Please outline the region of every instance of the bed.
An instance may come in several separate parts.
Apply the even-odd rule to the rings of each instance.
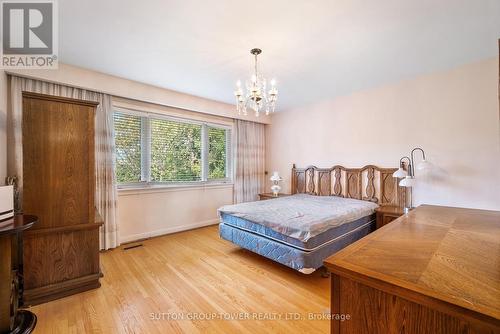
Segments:
[[[380,168],[371,165],[360,168],[347,168],[340,166],[323,169],[312,166],[300,170],[293,165],[291,185],[292,196],[282,197],[274,199],[223,206],[218,211],[220,219],[219,232],[222,238],[242,247],[306,274],[310,274],[322,266],[325,259],[339,250],[375,230],[375,209],[380,205],[390,205],[403,206],[408,195],[405,188],[399,187],[391,174],[397,169],[389,168]]]

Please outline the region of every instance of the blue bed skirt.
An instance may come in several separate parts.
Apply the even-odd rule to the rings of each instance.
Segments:
[[[371,215],[370,219],[366,219],[366,223],[344,233],[331,240],[330,240],[310,251],[306,251],[290,243],[259,234],[254,231],[230,224],[222,220],[219,226],[219,233],[221,238],[233,242],[241,247],[266,257],[270,259],[306,274],[310,274],[322,266],[325,259],[348,245],[360,239],[375,230],[375,221]]]

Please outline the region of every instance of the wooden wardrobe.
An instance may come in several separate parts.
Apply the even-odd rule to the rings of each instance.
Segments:
[[[23,142],[23,213],[39,216],[39,223],[24,234],[24,305],[34,305],[90,289],[99,287],[100,270],[99,261],[99,229],[101,222],[96,221],[95,215],[94,117],[97,103],[61,97],[23,92],[22,138]]]

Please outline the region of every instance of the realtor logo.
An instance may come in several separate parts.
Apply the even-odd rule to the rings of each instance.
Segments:
[[[2,58],[1,67],[6,68],[14,68],[18,69],[25,68],[57,68],[57,19],[56,4],[55,0],[33,0],[29,2],[6,0],[1,0],[1,7],[2,29]]]

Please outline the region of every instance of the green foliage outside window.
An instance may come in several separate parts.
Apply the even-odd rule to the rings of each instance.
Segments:
[[[179,182],[188,181],[197,181],[201,180],[201,125],[177,122],[159,119],[151,119],[151,181],[156,182],[162,182],[175,181]]]
[[[202,181],[203,175],[203,166],[207,166],[206,180],[225,179],[228,173],[227,144],[230,134],[228,129],[205,125],[152,117],[148,118],[120,112],[114,112],[114,119],[116,156],[116,174],[118,183],[133,183],[142,181],[151,182],[191,182]],[[204,128],[206,132],[206,156],[203,157],[202,148],[203,134]]]
[[[209,168],[208,179],[222,179],[226,177],[226,129],[208,127],[208,141],[209,145],[208,160]]]
[[[141,181],[141,117],[120,113],[114,113],[115,144],[116,154],[116,175],[118,183],[133,182],[137,182]]]

